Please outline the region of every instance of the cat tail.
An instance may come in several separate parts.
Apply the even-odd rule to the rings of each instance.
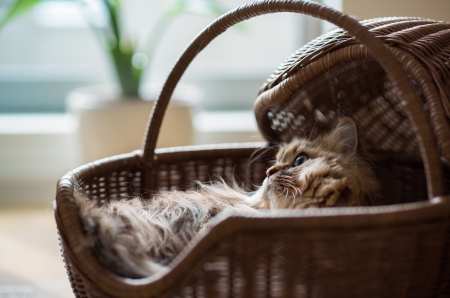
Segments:
[[[145,253],[148,248],[148,244],[142,234],[147,232],[138,233],[140,228],[144,225],[142,216],[136,216],[136,210],[141,209],[141,203],[138,198],[101,203],[95,200],[88,200],[87,196],[80,193],[75,193],[75,201],[79,209],[80,216],[86,237],[84,237],[84,244],[91,249],[98,260],[106,267],[113,272],[123,277],[138,278],[142,278],[163,271],[166,267],[154,261],[151,257]]]

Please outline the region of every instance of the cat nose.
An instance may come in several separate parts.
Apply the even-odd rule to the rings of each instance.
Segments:
[[[267,178],[268,177],[269,177],[280,170],[278,167],[272,167],[270,168],[266,171]]]

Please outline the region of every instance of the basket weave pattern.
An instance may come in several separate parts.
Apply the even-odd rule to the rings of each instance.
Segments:
[[[262,97],[277,96],[277,90],[270,90],[288,78],[297,86],[294,94],[285,103],[271,108],[267,116],[270,123],[271,132],[264,131],[276,141],[288,141],[296,136],[303,136],[306,132],[315,130],[326,131],[335,126],[339,115],[351,115],[358,125],[362,142],[366,147],[384,150],[405,151],[419,151],[416,141],[416,133],[405,112],[403,104],[389,78],[380,66],[371,56],[365,47],[361,47],[355,38],[342,29],[336,29],[312,41],[295,53],[270,77],[260,91]],[[430,119],[443,157],[450,161],[450,101],[448,93],[450,89],[450,65],[448,59],[450,52],[450,24],[417,18],[382,18],[360,22],[388,46],[388,50],[398,59],[406,63],[402,64],[425,108],[431,115]]]

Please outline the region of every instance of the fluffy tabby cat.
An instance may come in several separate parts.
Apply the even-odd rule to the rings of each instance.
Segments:
[[[167,267],[170,262],[196,234],[203,233],[207,230],[213,217],[222,212],[247,213],[267,209],[319,208],[324,207],[374,205],[378,187],[374,174],[366,161],[358,151],[357,131],[354,122],[348,118],[343,118],[333,131],[314,140],[296,139],[282,146],[278,152],[276,164],[268,169],[262,186],[256,192],[249,194],[233,189],[222,183],[207,185],[201,183],[198,191],[161,191],[148,200],[137,198],[100,203],[86,200],[84,196],[77,194],[77,200],[87,237],[87,243],[94,251],[102,263],[117,274],[128,277],[138,278],[148,276]]]

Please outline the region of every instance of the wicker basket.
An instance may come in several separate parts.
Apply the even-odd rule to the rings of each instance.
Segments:
[[[65,176],[58,183],[55,205],[55,215],[62,245],[62,252],[71,284],[77,297],[391,297],[450,297],[450,201],[450,168],[446,161],[450,158],[449,115],[449,88],[450,24],[414,18],[389,18],[358,22],[340,13],[315,2],[299,1],[261,1],[238,8],[215,21],[198,36],[185,51],[169,76],[150,118],[143,150],[100,160],[76,169]],[[298,12],[325,19],[343,28],[322,36],[303,47],[278,69],[263,87],[255,105],[255,113],[259,127],[270,141],[284,141],[308,131],[321,132],[333,126],[340,114],[351,114],[359,126],[364,145],[374,150],[378,160],[376,171],[382,185],[382,203],[389,206],[282,211],[269,215],[227,217],[202,238],[194,239],[173,262],[168,273],[135,280],[120,277],[105,269],[85,244],[83,230],[74,200],[74,190],[81,186],[93,199],[106,200],[112,196],[141,195],[156,189],[189,189],[194,187],[194,179],[206,181],[215,173],[228,178],[232,172],[250,188],[261,183],[274,153],[262,143],[187,147],[154,150],[160,125],[171,94],[186,68],[198,53],[212,40],[232,25],[252,17],[273,12]]]

